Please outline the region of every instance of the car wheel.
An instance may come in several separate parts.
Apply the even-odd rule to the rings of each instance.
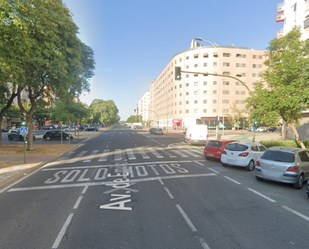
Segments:
[[[303,185],[304,181],[304,175],[302,174],[301,173],[297,179],[297,182],[294,184],[293,185],[294,188],[297,189],[301,189]]]
[[[11,142],[13,140],[11,136],[8,136],[8,138]]]
[[[47,141],[50,141],[51,138],[48,136],[46,138]]]
[[[35,139],[37,138],[33,137],[33,141],[35,141]]]
[[[252,171],[255,167],[254,161],[252,160],[251,160],[246,168],[247,171]]]
[[[228,164],[222,163],[223,168],[224,167],[228,167]]]
[[[262,181],[264,179],[260,178],[262,177],[256,176],[255,177],[257,181]]]

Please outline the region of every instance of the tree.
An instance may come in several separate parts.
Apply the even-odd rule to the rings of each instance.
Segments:
[[[94,99],[90,106],[93,112],[93,120],[95,123],[99,123],[109,125],[116,123],[120,120],[118,113],[119,112],[117,107],[114,102],[115,101],[109,100],[105,101],[100,99]]]
[[[240,111],[240,110],[237,109],[236,102],[233,102],[232,106],[230,106],[230,111],[231,111],[228,115],[227,113],[227,118],[233,129],[233,127],[240,128],[239,127],[240,120],[242,120],[244,118]],[[237,126],[238,124],[238,127]]]
[[[129,123],[136,123],[140,122],[141,119],[142,121],[142,117],[140,114],[139,116],[135,115],[131,115],[127,120],[126,122]]]
[[[254,93],[251,97],[248,98],[248,104],[253,107],[252,112],[256,115],[261,115],[264,113],[268,118],[270,114],[276,117],[280,117],[290,126],[294,133],[302,148],[305,148],[296,128],[299,123],[301,115],[301,111],[308,108],[309,100],[309,93],[308,80],[306,80],[306,75],[308,75],[309,56],[309,40],[304,41],[300,40],[301,32],[299,27],[295,27],[290,32],[283,37],[274,39],[271,41],[266,54],[267,58],[265,62],[267,68],[262,75],[262,81],[256,85]]]
[[[12,7],[5,14],[6,19],[3,23],[9,28],[3,30],[4,34],[0,34],[13,44],[18,53],[20,62],[18,69],[12,71],[13,78],[17,74],[22,73],[18,81],[17,98],[20,109],[25,115],[29,133],[28,150],[35,150],[32,139],[32,116],[37,106],[37,100],[42,98],[50,104],[54,98],[59,98],[63,100],[70,99],[74,96],[78,96],[84,91],[89,91],[89,84],[88,80],[93,76],[94,63],[93,52],[91,48],[82,43],[77,36],[78,29],[72,20],[69,10],[63,5],[61,0],[30,0],[26,1],[20,0],[5,0],[5,2],[9,2]],[[26,95],[31,105],[29,110],[25,109],[22,104],[22,93]],[[9,60],[17,55],[12,54]],[[23,67],[24,71],[18,70]]]

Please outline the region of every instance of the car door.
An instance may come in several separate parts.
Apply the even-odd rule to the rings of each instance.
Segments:
[[[253,161],[256,162],[256,161],[261,155],[262,154],[259,149],[257,144],[254,144],[250,146],[251,152],[250,151],[251,157],[251,159],[255,160]]]
[[[304,173],[305,180],[309,178],[309,152],[307,151],[300,151],[298,154],[298,155],[300,159],[300,165],[299,165],[301,169]]]

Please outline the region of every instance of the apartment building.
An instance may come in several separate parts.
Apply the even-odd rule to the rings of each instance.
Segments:
[[[299,26],[301,27],[302,37],[300,37],[304,40],[309,39],[309,0],[286,0],[283,2],[278,4],[277,6],[276,21],[279,22],[283,22],[283,29],[282,29],[278,32],[277,33],[277,37],[279,37],[286,34],[290,31],[291,31],[294,26]]]
[[[137,114],[142,116],[143,121],[148,121],[149,119],[149,113],[150,95],[150,91],[146,92],[138,102],[137,105],[138,109],[137,107],[138,112]]]
[[[169,129],[181,129],[192,124],[201,123],[205,123],[210,126],[215,126],[215,120],[219,120],[221,127],[228,125],[227,114],[233,115],[233,105],[241,113],[244,118],[248,117],[245,100],[249,95],[248,88],[253,90],[255,82],[261,80],[261,73],[264,69],[265,51],[249,49],[245,47],[229,46],[201,46],[201,44],[193,40],[189,49],[180,52],[173,56],[157,78],[151,82],[150,91],[150,102],[149,109],[153,111],[148,114],[153,126],[159,124],[160,127],[165,127]],[[175,66],[180,66],[182,71],[189,71],[194,73],[182,73],[181,81],[175,80]],[[208,73],[225,75],[226,77],[206,75]],[[226,76],[232,76],[238,79],[233,79]],[[247,85],[247,89],[243,84]]]

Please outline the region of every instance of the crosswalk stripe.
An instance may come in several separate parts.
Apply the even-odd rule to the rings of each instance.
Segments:
[[[164,156],[163,156],[157,152],[157,151],[152,148],[148,148],[149,151],[157,157],[155,158],[164,158]]]
[[[146,154],[142,148],[138,148],[138,150],[142,156],[143,159],[150,159],[150,157]]]
[[[86,151],[81,151],[77,156],[69,160],[67,163],[74,163],[81,157],[88,152]]]
[[[123,159],[122,158],[121,149],[115,149],[115,155],[114,159],[115,161],[119,161]]]
[[[105,151],[101,154],[100,153],[101,156],[98,161],[107,161],[107,158],[109,154],[110,150],[108,148],[107,150],[103,150]]]
[[[132,149],[126,149],[128,156],[128,160],[135,160],[136,158],[134,154]]]
[[[191,151],[188,150],[185,152],[192,156],[196,157],[200,157],[200,155],[196,154]]]
[[[95,155],[100,151],[98,150],[93,150],[91,154],[89,154],[91,155],[87,157],[91,157],[90,158],[83,161],[84,162],[91,162],[92,159],[91,156]]]

